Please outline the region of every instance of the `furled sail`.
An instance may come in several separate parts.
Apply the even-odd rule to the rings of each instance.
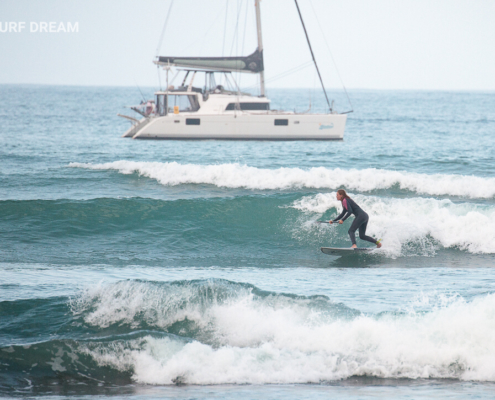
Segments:
[[[256,49],[255,52],[248,56],[242,57],[175,57],[159,56],[155,62],[156,64],[166,66],[166,65],[196,69],[215,71],[245,72],[258,73],[264,70],[263,61],[263,53]]]

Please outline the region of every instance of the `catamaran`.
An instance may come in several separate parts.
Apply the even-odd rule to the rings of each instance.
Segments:
[[[260,6],[260,0],[255,0],[256,23],[258,47],[251,55],[242,57],[180,57],[158,56],[154,63],[167,70],[167,88],[156,92],[154,100],[130,107],[143,118],[139,119],[125,115],[117,114],[131,121],[133,125],[121,136],[136,139],[203,140],[209,139],[224,140],[343,140],[347,114],[335,112],[328,99],[297,1],[296,5],[311,53],[328,105],[328,113],[298,113],[270,109],[270,100],[266,97],[265,88]],[[260,89],[258,97],[241,91],[233,77],[233,73],[259,74]],[[178,70],[171,83],[181,74],[181,83],[176,87],[169,83],[168,75],[172,66]],[[198,73],[204,73],[204,87],[195,87],[194,83]],[[222,77],[221,84],[217,84],[216,77],[220,73]]]

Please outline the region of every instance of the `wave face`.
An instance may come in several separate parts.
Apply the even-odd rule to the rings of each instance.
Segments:
[[[138,198],[46,201],[0,201],[0,239],[5,246],[0,247],[0,256],[4,262],[49,262],[54,260],[71,265],[97,263],[179,266],[211,265],[232,267],[251,266],[262,268],[308,265],[326,266],[327,258],[318,258],[320,246],[349,247],[348,229],[352,218],[343,226],[333,226],[313,223],[320,219],[328,220],[337,216],[341,209],[340,202],[335,200],[335,193],[322,193],[309,195],[290,193],[171,201]],[[451,248],[457,258],[468,253],[474,255],[495,254],[495,207],[492,203],[454,202],[452,200],[414,197],[406,198],[392,198],[350,193],[370,216],[367,233],[371,236],[383,239],[386,246],[369,256],[377,260],[414,256],[430,257]]]
[[[458,196],[470,198],[489,199],[495,197],[495,178],[487,178],[471,176],[442,174],[424,174],[401,171],[394,171],[371,168],[362,170],[318,167],[306,169],[294,168],[262,169],[236,163],[213,165],[183,164],[175,162],[141,162],[121,160],[102,164],[76,163],[70,163],[69,167],[97,170],[116,170],[123,174],[137,173],[142,176],[154,179],[163,185],[172,186],[187,184],[206,184],[229,188],[243,188],[255,190],[283,190],[307,188],[312,189],[334,189],[343,188],[364,192],[386,189],[397,188],[421,194]]]
[[[3,347],[0,358],[13,371],[29,367],[33,373],[70,374],[88,374],[95,379],[108,380],[126,377],[135,382],[150,384],[207,384],[316,383],[343,379],[353,376],[392,378],[449,378],[480,381],[495,381],[495,338],[493,334],[495,327],[495,294],[485,295],[468,302],[458,296],[445,297],[427,310],[386,313],[367,315],[323,296],[308,297],[262,291],[252,285],[221,280],[158,282],[132,280],[100,285],[86,290],[71,300],[69,316],[60,309],[57,318],[65,318],[71,327],[66,333],[42,342]]]

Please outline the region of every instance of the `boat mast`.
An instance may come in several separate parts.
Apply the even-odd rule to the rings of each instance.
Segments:
[[[258,52],[259,52],[261,56],[261,60],[263,60],[263,52],[262,37],[261,26],[260,5],[260,1],[262,0],[255,0],[256,20],[257,27],[258,47]],[[262,69],[259,73],[260,75],[260,93],[261,97],[265,97],[265,93],[264,70],[264,65]]]

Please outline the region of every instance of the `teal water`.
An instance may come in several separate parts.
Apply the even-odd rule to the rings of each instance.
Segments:
[[[116,116],[122,105],[139,103],[139,93],[133,88],[95,88],[3,85],[0,89],[0,396],[78,396],[91,398],[112,395],[139,398],[316,398],[332,396],[345,399],[394,397],[429,398],[491,398],[495,379],[495,268],[495,95],[491,93],[352,91],[355,112],[349,115],[344,142],[307,142],[137,141],[119,138],[129,124]],[[370,254],[337,258],[320,253],[320,246],[349,246],[347,227],[314,224],[315,220],[332,218],[341,209],[334,192],[342,187],[371,215],[367,234],[383,238],[383,248]],[[303,90],[271,90],[272,108],[307,110],[308,92]],[[345,109],[344,99],[336,93],[338,108]],[[319,98],[316,110],[325,104]]]

